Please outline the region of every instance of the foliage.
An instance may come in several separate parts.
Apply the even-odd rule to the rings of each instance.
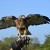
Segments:
[[[50,35],[45,36],[46,38],[44,44],[40,44],[38,38],[31,38],[30,43],[28,46],[27,50],[50,50]],[[0,39],[0,50],[9,50],[11,47],[11,43],[17,40],[17,37],[8,37],[10,38],[6,38],[3,40],[1,41]],[[25,49],[25,48],[24,47],[24,49]]]

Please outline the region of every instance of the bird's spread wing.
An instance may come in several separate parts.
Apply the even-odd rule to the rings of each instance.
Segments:
[[[50,22],[50,19],[48,17],[38,14],[29,14],[25,19],[27,20],[28,26],[31,25],[36,25],[45,24]]]
[[[12,26],[15,26],[15,21],[13,21],[17,18],[14,16],[5,16],[7,17],[3,17],[0,21],[0,29],[4,29]]]

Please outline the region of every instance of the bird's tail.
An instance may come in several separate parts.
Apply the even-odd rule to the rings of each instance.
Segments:
[[[28,30],[27,35],[31,35],[31,34]]]

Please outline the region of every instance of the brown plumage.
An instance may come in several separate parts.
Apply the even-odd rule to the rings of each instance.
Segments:
[[[17,27],[19,35],[26,34],[26,35],[30,35],[32,34],[28,31],[28,27],[31,25],[37,25],[44,24],[48,23],[49,25],[50,19],[48,17],[38,14],[29,14],[26,18],[24,15],[20,15],[19,18],[17,18],[14,16],[9,16],[3,17],[0,21],[0,30],[3,29],[4,29],[14,26],[12,27]]]

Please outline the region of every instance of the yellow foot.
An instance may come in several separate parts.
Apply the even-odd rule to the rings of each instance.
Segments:
[[[19,36],[17,40],[18,41],[22,40],[21,39],[21,36]]]
[[[25,41],[27,39],[27,35],[25,35],[24,37]]]

